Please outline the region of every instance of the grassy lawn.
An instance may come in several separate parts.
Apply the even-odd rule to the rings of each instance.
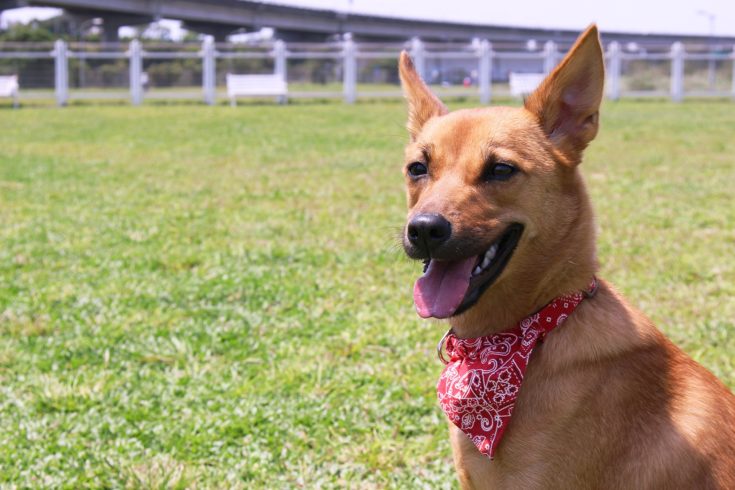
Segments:
[[[404,259],[396,238],[405,214],[401,174],[404,115],[402,102],[351,105],[334,104],[252,105],[235,108],[195,106],[91,107],[0,110],[0,486],[103,487],[382,488],[455,487],[445,421],[435,400],[434,387],[441,368],[433,349],[445,329],[441,324],[419,321],[412,307],[411,288],[421,267]],[[599,221],[602,272],[676,342],[728,384],[735,388],[735,190],[735,110],[730,102],[625,102],[604,106],[603,128],[583,163]]]

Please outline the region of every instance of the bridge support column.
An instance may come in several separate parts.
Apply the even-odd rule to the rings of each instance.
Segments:
[[[119,29],[124,26],[129,24],[124,23],[113,17],[104,17],[102,27],[102,41],[105,43],[120,43],[119,33]]]

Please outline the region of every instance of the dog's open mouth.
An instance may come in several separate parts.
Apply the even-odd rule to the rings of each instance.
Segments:
[[[429,259],[425,261],[424,273],[416,282],[414,288],[414,299],[417,312],[423,318],[447,318],[461,313],[471,307],[488,287],[498,278],[508,263],[519,241],[523,228],[522,224],[514,223],[480,255],[452,261]]]

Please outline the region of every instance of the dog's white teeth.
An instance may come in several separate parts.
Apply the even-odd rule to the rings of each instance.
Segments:
[[[497,244],[493,244],[490,249],[486,252],[485,257],[487,259],[491,260],[495,257],[497,250]]]
[[[497,244],[494,244],[486,251],[480,264],[476,266],[472,273],[473,276],[479,275],[483,272],[489,267],[493,260],[497,252]]]

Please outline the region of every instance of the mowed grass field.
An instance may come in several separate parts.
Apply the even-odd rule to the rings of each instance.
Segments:
[[[405,213],[401,171],[405,113],[398,101],[348,106],[337,104],[253,105],[237,107],[172,106],[0,109],[0,487],[262,488],[455,488],[445,421],[435,399],[434,386],[441,369],[433,348],[446,329],[441,323],[420,321],[413,311],[411,289],[422,266],[404,259],[397,239]],[[650,101],[605,104],[600,135],[589,149],[583,166],[598,217],[601,272],[659,325],[669,337],[733,388],[735,382],[735,106],[729,102],[688,102],[679,105]]]

